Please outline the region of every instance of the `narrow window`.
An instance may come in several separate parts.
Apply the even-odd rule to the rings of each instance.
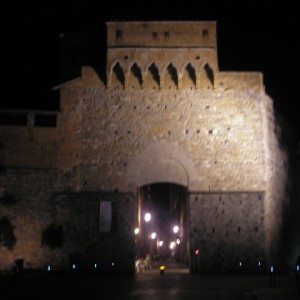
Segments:
[[[121,40],[123,36],[122,34],[122,30],[116,30],[116,40]]]
[[[208,38],[209,37],[209,33],[208,29],[203,29],[202,32],[202,37],[204,38]]]
[[[153,32],[152,35],[153,39],[157,39],[158,37],[158,33],[157,32]]]

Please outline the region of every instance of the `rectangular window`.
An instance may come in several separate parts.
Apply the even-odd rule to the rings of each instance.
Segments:
[[[209,37],[209,33],[208,29],[204,29],[203,28],[202,33],[203,38],[208,38]]]
[[[56,115],[48,114],[36,114],[34,120],[34,126],[39,127],[56,127]]]
[[[122,31],[123,30],[116,30],[116,39],[118,40],[122,39],[123,36]]]
[[[17,112],[13,113],[7,112],[9,113],[4,112],[2,113],[1,111],[0,116],[0,125],[20,126],[27,126],[27,113],[19,113]]]

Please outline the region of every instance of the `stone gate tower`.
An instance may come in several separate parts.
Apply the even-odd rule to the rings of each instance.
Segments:
[[[73,261],[86,267],[97,260],[108,266],[113,261],[122,269],[133,268],[134,246],[133,230],[136,218],[136,191],[144,185],[161,182],[181,185],[187,189],[187,244],[190,270],[213,271],[232,271],[241,263],[254,270],[259,262],[263,264],[279,263],[280,220],[284,205],[285,180],[284,157],[276,140],[272,100],[265,93],[262,74],[258,72],[221,72],[218,68],[216,22],[180,21],[156,22],[107,22],[107,54],[106,75],[103,79],[90,67],[83,67],[81,77],[59,86],[61,111],[54,113],[47,112],[28,112],[21,127],[2,126],[1,132],[4,171],[1,175],[2,199],[11,194],[18,200],[14,206],[5,206],[0,216],[10,216],[15,227],[17,242],[9,257],[8,264],[20,257],[38,268],[49,260],[61,267]],[[53,250],[40,243],[40,235],[50,226],[61,226],[64,236],[64,242],[61,248]],[[102,224],[103,211],[111,216],[108,228]],[[7,253],[0,249],[0,266],[5,265],[3,258]],[[30,226],[23,228],[29,215]],[[200,249],[199,256],[194,255],[196,249]],[[30,248],[24,246],[31,240]],[[120,251],[114,251],[121,244]]]

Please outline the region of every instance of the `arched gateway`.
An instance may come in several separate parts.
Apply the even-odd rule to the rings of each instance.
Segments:
[[[158,182],[168,182],[181,185],[187,188],[197,179],[197,171],[193,163],[186,154],[177,144],[164,141],[147,146],[135,158],[130,161],[125,173],[124,180],[122,183],[121,189],[125,191],[127,190],[134,192],[136,188],[145,185]]]
[[[270,263],[281,263],[280,248],[281,217],[285,204],[285,160],[276,140],[272,101],[265,93],[262,74],[258,72],[221,72],[218,68],[216,23],[195,21],[165,22],[107,22],[107,56],[105,81],[90,67],[83,67],[81,77],[54,88],[60,92],[60,112],[2,112],[5,123],[0,132],[3,171],[0,175],[0,221],[10,222],[17,242],[8,249],[0,247],[0,269],[11,268],[15,259],[23,259],[26,267],[41,268],[48,264],[58,269],[75,268],[128,271],[133,271],[137,245],[134,230],[141,222],[141,212],[145,207],[148,187],[155,191],[154,184],[169,184],[169,206],[180,207],[181,225],[184,229],[185,251],[181,258],[189,265],[191,272],[228,272],[242,269],[255,270]],[[5,205],[11,200],[14,205]]]

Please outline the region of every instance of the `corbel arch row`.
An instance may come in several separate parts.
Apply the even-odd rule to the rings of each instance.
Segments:
[[[111,64],[111,67],[107,75],[108,77],[108,86],[112,87],[131,88],[177,88],[175,89],[188,87],[193,88],[197,88],[197,82],[202,79],[198,79],[204,76],[207,81],[213,88],[214,84],[214,70],[208,62],[204,60],[199,69],[197,69],[191,61],[187,61],[181,67],[170,61],[169,61],[162,66],[160,66],[153,61],[149,62],[144,69],[139,65],[138,61],[135,60],[125,67],[118,59]]]

